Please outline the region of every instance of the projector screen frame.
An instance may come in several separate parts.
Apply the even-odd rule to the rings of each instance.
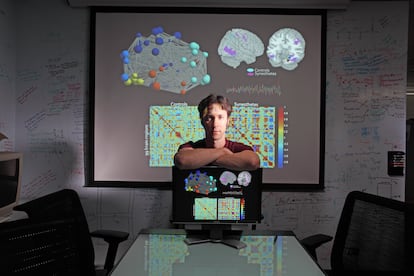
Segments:
[[[150,13],[216,14],[265,14],[270,15],[274,14],[287,15],[320,15],[321,21],[320,88],[319,148],[319,174],[317,183],[263,183],[262,188],[266,190],[301,191],[320,191],[324,189],[325,132],[325,109],[326,77],[326,39],[327,11],[324,9],[304,9],[252,8],[232,8],[192,7],[123,7],[95,6],[90,8],[90,35],[89,54],[89,106],[88,121],[89,127],[88,136],[89,146],[87,151],[86,170],[86,177],[85,186],[90,187],[109,187],[144,188],[171,189],[171,181],[149,181],[99,180],[95,180],[95,83],[95,64],[96,58],[95,54],[96,38],[96,17],[97,13]]]

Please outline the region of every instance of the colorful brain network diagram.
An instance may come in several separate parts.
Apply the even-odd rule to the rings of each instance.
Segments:
[[[218,180],[205,172],[201,172],[200,170],[196,170],[196,171],[189,174],[185,181],[185,190],[188,192],[192,192],[200,194],[207,195],[213,192],[217,192],[217,184],[220,183],[225,186],[233,185],[238,183],[238,187],[246,187],[250,185],[252,176],[250,172],[246,171],[242,171],[238,173],[238,175],[230,171],[225,171],[221,173]]]
[[[188,192],[195,192],[195,193],[207,195],[213,192],[217,192],[217,179],[216,179],[212,176],[210,176],[206,173],[199,170],[198,170],[194,172],[189,174],[189,175],[185,180],[185,190]]]
[[[204,130],[199,122],[197,107],[193,106],[173,105],[175,106],[151,106],[149,110],[150,125],[149,126],[149,154],[149,167],[169,167],[173,165],[173,157],[180,145],[190,140],[195,141],[204,138]],[[232,114],[230,118],[230,125],[226,133],[226,137],[231,140],[238,141],[251,146],[259,156],[262,168],[271,168],[275,167],[275,134],[277,121],[275,117],[277,108],[268,106],[234,106]]]
[[[237,220],[245,218],[245,202],[243,198],[228,197],[220,198],[214,198],[203,197],[199,198],[195,198],[194,207],[194,218],[197,220]],[[218,179],[210,175],[206,172],[201,172],[199,169],[194,172],[191,172],[185,180],[185,191],[207,196],[208,195],[217,191],[218,190],[217,186],[220,184],[232,188],[240,189],[240,188],[249,186],[251,182],[251,176],[250,172],[246,171],[239,172],[238,175],[230,171],[226,171],[222,172]]]
[[[208,52],[202,51],[198,42],[186,42],[181,39],[181,32],[176,32],[172,35],[165,33],[163,27],[156,27],[152,29],[152,34],[146,37],[141,33],[137,33],[134,40],[127,50],[122,51],[120,56],[123,62],[124,70],[121,78],[125,86],[138,85],[150,87],[156,90],[161,90],[179,94],[185,94],[190,90],[200,85],[205,85],[211,83],[211,77],[207,72],[207,64]],[[255,62],[257,57],[262,56],[265,51],[265,45],[257,35],[247,30],[239,28],[232,28],[222,37],[217,50],[222,62],[235,69],[242,63],[251,64]],[[280,28],[270,37],[266,52],[271,67],[280,67],[286,70],[294,70],[305,56],[305,40],[299,31],[291,28]]]
[[[186,42],[180,39],[182,35],[179,31],[171,35],[164,32],[163,27],[154,27],[150,36],[146,37],[138,32],[134,40],[127,50],[122,51],[121,56],[124,67],[124,71],[121,77],[123,82],[126,86],[139,85],[150,87],[156,90],[160,90],[180,94],[184,94],[188,91],[200,85],[206,85],[211,82],[211,78],[207,71],[207,61],[208,53],[201,50],[199,44],[195,42]]]
[[[223,37],[218,47],[218,52],[222,62],[231,67],[236,68],[243,62],[250,64],[255,62],[256,58],[264,54],[264,44],[258,36],[247,30],[237,28],[229,30]],[[282,28],[277,31],[270,37],[266,52],[268,60],[272,67],[280,67],[286,70],[291,70],[295,69],[305,56],[305,40],[299,31],[291,28]]]

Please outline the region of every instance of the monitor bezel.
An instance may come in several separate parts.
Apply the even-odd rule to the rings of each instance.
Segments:
[[[176,196],[175,190],[177,189],[173,180],[172,194],[172,212],[171,223],[177,225],[183,225],[189,229],[204,229],[204,226],[213,225],[223,225],[224,228],[227,229],[227,227],[233,228],[236,230],[239,228],[245,229],[247,227],[261,223],[262,218],[263,218],[261,205],[262,199],[262,175],[263,169],[259,167],[255,172],[258,176],[258,181],[259,186],[256,191],[257,192],[256,197],[257,203],[258,203],[256,211],[255,218],[250,218],[243,220],[218,220],[220,219],[212,220],[197,220],[193,219],[185,220],[176,219],[176,215],[179,210],[177,210],[177,202],[180,200]],[[199,169],[201,170],[206,169],[218,169],[227,170],[224,168],[220,168],[216,166],[205,166]],[[174,174],[181,170],[174,166],[172,168],[173,179],[174,179]],[[182,170],[186,172],[196,171],[194,170]],[[229,170],[233,172],[242,172],[235,170]]]

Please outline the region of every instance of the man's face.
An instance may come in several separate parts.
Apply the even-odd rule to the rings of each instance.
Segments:
[[[222,109],[221,105],[217,104],[211,104],[207,110],[203,118],[203,123],[206,133],[206,138],[211,139],[215,141],[220,140],[225,138],[226,129],[228,124],[228,118],[226,110]]]

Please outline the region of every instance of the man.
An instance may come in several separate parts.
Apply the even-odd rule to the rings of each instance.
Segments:
[[[174,164],[180,169],[195,169],[207,165],[214,165],[236,170],[254,170],[260,167],[260,160],[258,156],[251,147],[238,142],[227,140],[225,135],[229,120],[232,111],[232,107],[227,98],[219,95],[215,95],[211,94],[199,103],[198,108],[200,119],[205,131],[205,138],[195,142],[190,141],[180,146],[174,157]]]

